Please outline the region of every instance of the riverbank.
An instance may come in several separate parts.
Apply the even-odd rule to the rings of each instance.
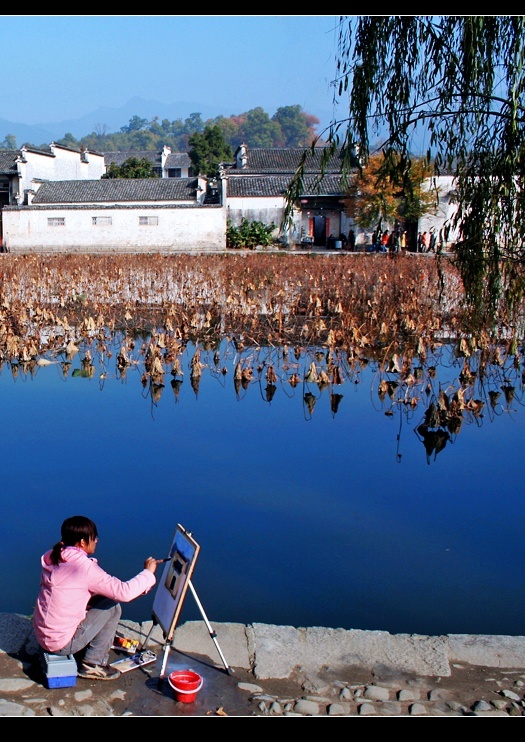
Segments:
[[[47,689],[39,666],[29,617],[0,612],[0,716],[356,716],[520,716],[525,714],[525,637],[468,635],[425,636],[419,635],[393,635],[388,632],[227,623],[213,625],[213,637],[203,621],[186,622],[177,628],[171,647],[166,648],[161,630],[149,621],[139,624],[123,620],[120,632],[144,642],[157,653],[157,662],[125,674],[113,682],[77,680],[74,687]],[[177,701],[167,679],[172,671],[192,668],[204,679],[194,703],[187,704]],[[160,678],[163,658],[166,662],[164,677]]]

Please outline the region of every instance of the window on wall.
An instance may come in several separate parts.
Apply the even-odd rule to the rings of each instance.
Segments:
[[[65,218],[63,217],[51,217],[53,218],[48,218],[48,226],[52,227],[65,226]]]
[[[139,225],[142,226],[157,226],[158,224],[158,216],[139,216]]]
[[[96,216],[92,217],[92,225],[95,226],[100,226],[104,225],[105,226],[112,225],[112,217],[110,216]]]
[[[170,168],[167,170],[168,178],[181,178],[182,172],[181,168]]]

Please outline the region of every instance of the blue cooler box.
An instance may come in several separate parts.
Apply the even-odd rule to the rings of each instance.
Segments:
[[[55,655],[47,653],[43,653],[42,662],[43,668],[46,678],[48,688],[52,688],[71,687],[76,685],[77,677],[77,665],[73,655],[63,656]]]

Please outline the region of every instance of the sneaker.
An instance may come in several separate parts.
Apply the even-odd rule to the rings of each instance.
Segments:
[[[78,677],[87,679],[104,680],[115,680],[122,674],[117,670],[108,665],[93,665],[82,661],[78,671]]]

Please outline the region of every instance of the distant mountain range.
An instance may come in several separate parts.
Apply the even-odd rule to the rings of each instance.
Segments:
[[[63,138],[68,132],[78,139],[93,133],[115,133],[128,124],[131,118],[136,115],[149,121],[155,117],[171,121],[179,119],[185,120],[193,113],[200,113],[204,121],[221,115],[227,117],[246,112],[242,110],[235,111],[214,107],[196,102],[186,101],[169,104],[135,97],[119,108],[102,107],[77,119],[29,125],[0,118],[0,142],[8,135],[14,135],[18,147],[25,143],[39,146]],[[321,119],[321,127],[327,126],[331,116],[330,111],[320,112],[304,111]],[[266,111],[271,118],[276,111]]]

